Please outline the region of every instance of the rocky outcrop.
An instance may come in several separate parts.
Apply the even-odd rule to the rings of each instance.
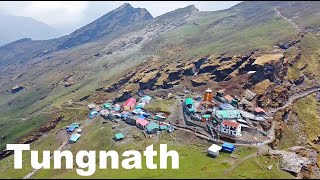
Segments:
[[[139,86],[140,88],[138,89],[142,90],[147,89],[151,89],[157,81],[157,80],[160,75],[160,73],[156,70],[157,71],[153,71],[146,74],[144,76],[139,82]]]
[[[134,72],[132,72],[128,74],[124,77],[119,80],[115,83],[110,86],[106,87],[104,91],[109,93],[114,92],[118,90],[119,90],[120,87],[125,84],[137,73]]]
[[[295,176],[299,176],[302,171],[304,176],[308,174],[309,178],[319,178],[319,169],[317,166],[317,151],[301,146],[295,146],[290,148],[289,148],[288,152],[284,151],[272,150],[271,153],[272,154],[276,156],[281,156],[282,158],[280,165],[281,169],[285,171],[289,172]],[[307,171],[309,172],[307,173],[305,172]]]
[[[73,75],[74,77],[74,73],[72,73],[70,74],[63,79],[63,85],[66,87],[68,87],[75,84],[75,81]]]
[[[212,76],[211,74],[207,73],[203,74],[198,75],[191,79],[191,82],[193,86],[197,86],[206,85]]]

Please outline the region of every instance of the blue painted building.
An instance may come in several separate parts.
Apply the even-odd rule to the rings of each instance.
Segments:
[[[223,151],[231,153],[233,152],[235,148],[234,144],[226,142],[224,142],[222,146],[222,151]]]

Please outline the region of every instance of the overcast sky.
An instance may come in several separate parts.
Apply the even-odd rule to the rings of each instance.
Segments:
[[[31,17],[37,20],[45,23],[55,28],[65,34],[69,33],[93,21],[101,16],[125,3],[130,3],[134,7],[138,7],[145,8],[155,17],[173,10],[190,5],[194,5],[201,11],[214,11],[228,8],[240,2],[241,1],[169,1],[103,1],[34,1],[0,1],[0,14],[3,14],[19,16]]]

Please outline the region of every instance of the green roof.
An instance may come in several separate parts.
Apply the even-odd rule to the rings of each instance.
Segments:
[[[218,110],[217,109],[216,114],[218,117],[219,118],[236,118],[240,117],[240,112],[237,110]]]
[[[148,131],[152,131],[154,129],[159,129],[159,125],[156,123],[152,122],[150,123],[146,126],[146,127]]]
[[[191,98],[187,98],[186,97],[185,102],[186,105],[193,104],[193,99]]]
[[[118,140],[124,138],[124,135],[122,133],[118,133],[114,135],[116,137],[114,138]]]
[[[168,128],[168,126],[164,125],[160,125],[160,130],[167,130]]]
[[[80,123],[72,123],[70,126],[74,128],[76,128],[80,127]]]
[[[206,114],[201,117],[203,118],[208,118],[212,117],[208,114]]]
[[[112,105],[110,103],[106,103],[102,106],[104,106],[104,108],[108,108]]]

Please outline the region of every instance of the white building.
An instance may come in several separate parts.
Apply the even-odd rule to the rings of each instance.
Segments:
[[[222,147],[215,144],[212,144],[208,149],[208,154],[214,156],[214,157],[218,156],[219,152],[222,148]]]
[[[241,134],[241,128],[240,124],[234,121],[231,121],[226,120],[222,121],[220,128],[220,132],[226,134],[236,137],[239,137]]]

